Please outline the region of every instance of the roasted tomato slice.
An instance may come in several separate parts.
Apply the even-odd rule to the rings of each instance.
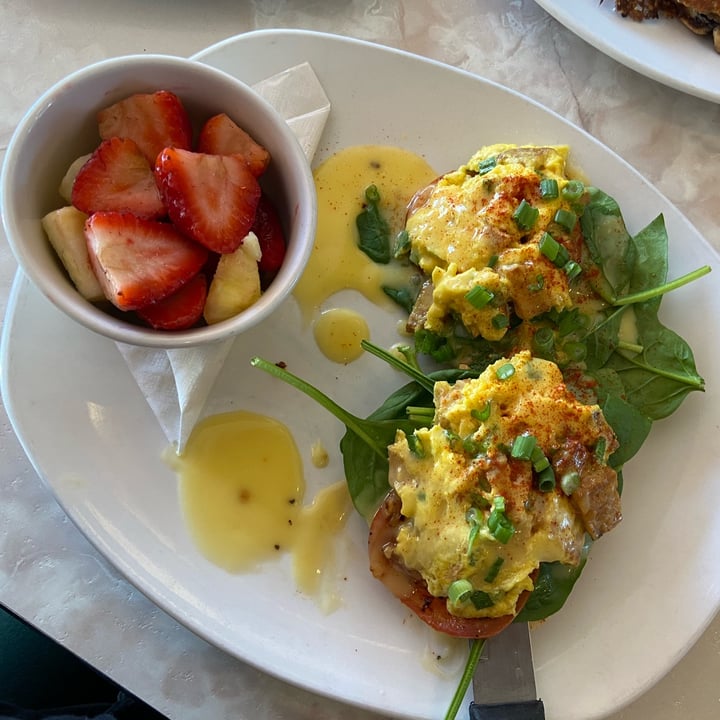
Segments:
[[[398,529],[403,520],[400,497],[391,489],[372,520],[368,542],[371,573],[387,587],[390,592],[427,624],[435,630],[452,636],[464,638],[488,638],[498,634],[514,620],[514,614],[495,618],[466,618],[454,616],[448,611],[445,598],[436,597],[430,594],[424,579],[403,566],[390,550],[394,546]],[[530,592],[523,592],[519,598],[516,607],[516,613],[520,611],[529,597]]]

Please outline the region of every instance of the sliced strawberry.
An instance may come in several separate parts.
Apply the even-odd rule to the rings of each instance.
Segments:
[[[131,139],[114,137],[102,142],[91,156],[80,169],[73,183],[71,196],[72,204],[79,210],[87,214],[99,211],[130,212],[140,217],[152,219],[164,216],[166,211],[154,178],[153,170],[135,142]]]
[[[238,156],[213,155],[166,147],[158,157],[155,168],[156,180],[171,220],[180,231],[215,252],[228,253],[237,249],[252,226],[261,192],[259,184],[242,159]]]
[[[188,114],[179,98],[173,93],[166,91],[160,91],[153,93],[141,93],[132,95],[100,111],[97,116],[100,136],[103,140],[113,137],[124,137],[134,139],[150,163],[154,163],[157,156],[164,147],[190,148],[192,141],[192,128]]]
[[[252,230],[258,238],[262,254],[259,264],[259,269],[265,286],[274,277],[282,264],[286,250],[286,243],[282,227],[275,207],[270,199],[263,193],[259,202]]]
[[[198,140],[198,151],[202,153],[224,155],[239,155],[244,158],[254,176],[258,177],[264,173],[270,161],[270,154],[264,147],[259,144],[245,131],[241,128],[227,115],[223,113],[209,118],[202,128]]]
[[[199,272],[172,294],[157,302],[146,306],[138,310],[137,314],[148,324],[155,329],[170,330],[180,330],[192,327],[202,318],[207,292],[207,279],[203,272]]]
[[[136,310],[163,299],[177,290],[200,270],[207,258],[207,249],[183,236],[170,224],[138,218],[129,213],[99,212],[90,216],[85,224],[85,233],[91,263],[107,299],[121,310]]]

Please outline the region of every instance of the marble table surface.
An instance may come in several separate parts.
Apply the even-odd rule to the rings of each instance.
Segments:
[[[541,102],[592,133],[645,175],[683,212],[715,248],[719,248],[717,178],[720,159],[720,106],[679,92],[640,75],[610,59],[568,31],[531,0],[265,0],[248,1],[128,0],[0,0],[0,161],[17,122],[36,96],[65,74],[95,61],[120,54],[150,52],[189,55],[227,37],[258,28],[289,27],[333,32],[393,46],[472,71],[513,88]],[[189,632],[143,596],[105,561],[68,519],[33,470],[13,432],[4,407],[0,406],[0,602],[174,720],[208,719],[351,718],[367,720],[377,716],[284,684],[224,654]],[[720,716],[720,618],[716,618],[688,653],[667,676],[631,704],[610,717],[614,720],[710,719]],[[4,315],[16,263],[3,237],[0,241],[0,317]],[[708,50],[708,63],[720,61]]]

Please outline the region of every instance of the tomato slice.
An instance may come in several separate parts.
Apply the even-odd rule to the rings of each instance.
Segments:
[[[514,620],[514,614],[491,618],[464,618],[453,615],[447,610],[446,599],[429,594],[426,583],[418,574],[408,570],[388,550],[394,546],[398,529],[403,520],[400,498],[395,491],[391,490],[375,514],[371,524],[368,543],[371,573],[386,586],[390,592],[427,624],[434,629],[454,637],[467,638],[488,638],[498,634]],[[521,610],[530,595],[530,591],[526,591],[519,595],[515,615]]]

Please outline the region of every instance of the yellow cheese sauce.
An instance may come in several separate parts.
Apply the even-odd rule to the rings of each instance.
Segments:
[[[323,589],[320,581],[333,563],[333,537],[343,528],[351,503],[343,481],[322,490],[308,507],[304,506],[305,484],[301,457],[291,433],[283,424],[271,418],[244,411],[216,414],[203,420],[194,428],[182,455],[168,454],[168,461],[179,476],[181,505],[191,534],[200,551],[208,560],[232,573],[248,571],[285,553],[292,553],[296,584],[299,590],[315,596]]]
[[[319,349],[329,359],[338,363],[346,364],[358,358],[363,352],[361,341],[370,337],[369,327],[364,317],[359,313],[353,310],[345,308],[335,308],[323,311],[313,324],[314,336]]]
[[[379,189],[382,210],[391,228],[391,238],[403,228],[407,204],[415,192],[429,183],[437,174],[424,159],[411,152],[391,146],[361,145],[343,149],[320,165],[314,173],[318,202],[318,225],[313,253],[304,273],[294,291],[294,296],[299,304],[305,322],[321,325],[315,332],[321,351],[334,361],[346,363],[358,356],[354,353],[346,360],[345,342],[333,342],[326,328],[332,322],[335,337],[351,335],[358,326],[358,318],[338,307],[330,318],[321,313],[323,303],[340,291],[349,290],[358,292],[371,302],[384,307],[392,307],[392,303],[381,289],[383,285],[401,287],[407,283],[408,269],[395,263],[380,265],[374,262],[359,249],[356,218],[363,208],[365,189],[373,184]]]

